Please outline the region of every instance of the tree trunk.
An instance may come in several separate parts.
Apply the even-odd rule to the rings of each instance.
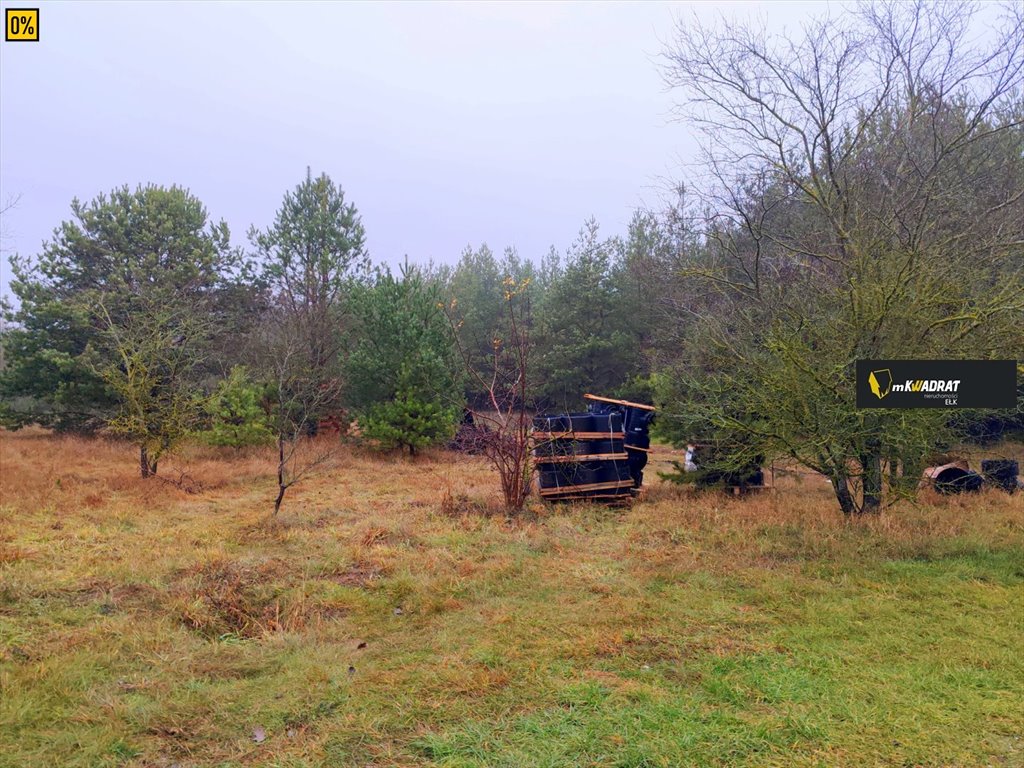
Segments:
[[[891,485],[901,497],[907,498],[915,496],[924,470],[924,458],[916,453],[910,456],[904,455],[899,458],[901,472],[897,481]]]
[[[148,450],[145,445],[140,445],[140,472],[142,478],[148,478],[157,475],[158,464],[157,460],[150,460]]]
[[[285,481],[285,443],[283,435],[279,435],[278,440],[278,447],[279,459],[277,475],[278,487],[278,492],[274,506],[274,515],[278,514],[281,505],[287,488]]]
[[[863,501],[860,511],[864,513],[877,513],[881,507],[883,492],[883,476],[880,449],[876,446],[869,446],[869,452],[859,457],[862,469],[863,487]]]
[[[848,516],[856,514],[860,512],[852,493],[850,492],[846,476],[841,474],[834,474],[831,479],[833,484],[835,494],[843,513]]]

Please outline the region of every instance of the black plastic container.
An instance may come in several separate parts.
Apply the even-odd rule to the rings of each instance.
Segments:
[[[597,479],[594,481],[598,483],[619,482],[627,481],[632,479],[628,460],[611,460],[601,462],[597,472]]]
[[[631,457],[627,450],[629,409],[614,403],[611,407],[591,407],[589,412],[538,416],[534,420],[534,455],[537,461],[538,479],[541,496],[550,501],[581,499],[614,499],[631,496],[640,483],[631,470]],[[640,415],[635,418],[636,432],[632,439],[639,444],[648,445],[647,428],[651,414],[635,408]],[[646,463],[646,453],[633,451],[641,454],[640,458]]]
[[[608,455],[606,456],[625,454],[625,448],[622,438],[613,440],[595,440],[581,441],[579,453],[586,455]]]
[[[538,432],[559,434],[578,433],[590,434],[603,433],[621,435],[623,431],[623,418],[621,414],[615,413],[605,414],[576,413],[572,414],[546,415],[535,417],[533,422],[534,430]]]
[[[547,457],[560,457],[582,455],[587,453],[589,444],[588,442],[562,438],[560,439],[540,439],[535,442],[534,455],[540,459]]]
[[[559,433],[571,431],[572,426],[571,417],[567,414],[553,415],[538,416],[534,418],[533,425],[535,431],[551,433]]]
[[[591,425],[592,427],[591,431],[596,432],[614,434],[622,433],[624,427],[622,414],[618,413],[596,413],[591,415],[592,419]]]
[[[955,494],[967,492],[976,492],[981,489],[983,482],[982,476],[975,472],[957,467],[949,467],[934,477],[934,486],[937,491],[944,494]]]
[[[637,408],[626,408],[624,416],[624,429],[627,439],[643,439],[648,440],[649,429],[655,415],[653,411]]]
[[[643,480],[643,471],[648,461],[648,451],[650,444],[649,429],[655,415],[653,410],[622,401],[618,402],[595,401],[590,407],[596,418],[608,417],[622,420],[624,436],[624,446],[627,456],[634,488],[640,488]]]
[[[981,468],[984,478],[993,485],[1009,493],[1013,493],[1018,489],[1017,480],[1019,472],[1019,465],[1017,461],[1005,459],[982,460]]]
[[[576,432],[589,432],[594,431],[594,420],[592,414],[586,413],[581,414],[568,414],[569,418],[571,431]]]
[[[599,482],[600,473],[599,469],[586,462],[578,463],[538,463],[537,467],[540,477],[540,485],[541,489],[589,485]]]

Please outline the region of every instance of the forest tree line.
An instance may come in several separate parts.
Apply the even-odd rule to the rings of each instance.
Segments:
[[[183,187],[122,187],[73,208],[38,255],[11,258],[17,307],[8,309],[0,390],[4,426],[38,424],[64,432],[110,431],[137,443],[142,475],[157,473],[160,457],[188,436],[232,446],[276,442],[282,457],[329,419],[358,422],[361,435],[379,447],[413,450],[450,440],[466,406],[487,409],[487,378],[508,339],[510,315],[520,318],[529,353],[524,408],[574,411],[585,391],[657,403],[661,436],[678,444],[701,440],[717,464],[738,467],[784,457],[829,477],[844,513],[870,511],[917,480],[928,457],[966,438],[992,438],[1024,426],[1021,412],[856,410],[853,370],[856,359],[1024,358],[1024,19],[1020,6],[1006,5],[999,27],[980,43],[969,33],[972,8],[960,5],[871,4],[841,18],[816,21],[795,35],[774,37],[751,25],[681,23],[662,60],[685,126],[703,136],[705,163],[666,206],[635,212],[624,233],[607,235],[590,219],[569,246],[540,256],[468,246],[456,264],[373,265],[359,211],[337,180],[310,172],[284,196],[273,223],[249,230],[246,247],[232,246],[227,226]]]

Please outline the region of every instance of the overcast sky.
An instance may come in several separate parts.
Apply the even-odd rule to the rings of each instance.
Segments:
[[[4,218],[5,250],[32,254],[68,214],[73,196],[86,200],[117,185],[152,182],[188,186],[214,217],[227,219],[235,244],[243,244],[249,225],[267,226],[285,191],[302,179],[307,165],[339,182],[362,215],[375,261],[455,261],[465,245],[515,246],[523,256],[538,259],[552,244],[563,250],[586,218],[594,215],[608,234],[622,232],[635,207],[657,203],[666,179],[677,176],[696,148],[685,126],[671,122],[672,95],[663,89],[657,58],[678,17],[726,13],[793,27],[828,6],[822,3],[374,3],[18,2],[14,7],[41,6],[40,43],[0,43],[0,202],[20,194],[20,203]],[[4,257],[0,290],[6,294],[10,270]]]

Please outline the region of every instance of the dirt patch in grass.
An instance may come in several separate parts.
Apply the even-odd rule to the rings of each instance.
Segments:
[[[379,562],[368,560],[360,560],[343,569],[332,573],[327,577],[333,582],[343,586],[362,588],[369,587],[384,576],[387,570],[385,566]]]

